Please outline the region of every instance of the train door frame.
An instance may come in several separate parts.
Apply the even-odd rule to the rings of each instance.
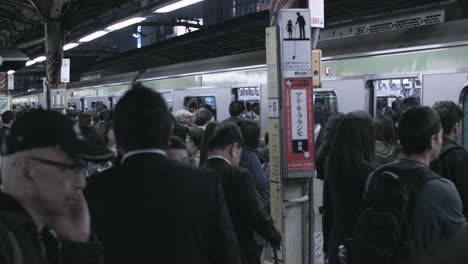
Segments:
[[[468,114],[464,113],[468,111],[468,101],[467,104],[466,108],[465,106],[465,98],[466,96],[468,100],[468,83],[467,81],[462,89],[462,91],[460,94],[459,104],[461,107],[464,114],[464,116],[462,122],[462,131],[461,142],[460,142],[464,149],[467,150],[468,148],[468,140],[465,140],[465,134],[468,138]]]
[[[406,79],[410,79],[414,78],[418,79],[421,83],[421,94],[420,99],[422,104],[424,97],[424,76],[422,72],[410,72],[406,73],[394,73],[384,74],[366,75],[366,89],[368,93],[367,104],[366,108],[368,113],[374,118],[377,113],[377,93],[376,88],[373,84],[374,81],[383,80]]]
[[[316,91],[321,90],[325,91],[326,89],[334,91],[337,97],[338,102],[338,108],[340,112],[346,113],[351,112],[356,110],[365,111],[368,104],[366,101],[369,101],[368,95],[365,89],[365,85],[367,80],[368,80],[367,76],[351,76],[349,77],[337,77],[327,78],[323,79],[322,88],[317,88],[313,90]],[[343,99],[346,98],[347,100]]]

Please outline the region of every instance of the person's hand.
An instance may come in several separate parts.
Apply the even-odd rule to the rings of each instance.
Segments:
[[[271,247],[277,248],[281,245],[282,237],[281,233],[275,228],[274,228],[271,234],[271,237],[269,243],[273,246]]]
[[[79,198],[75,205],[70,208],[69,214],[55,217],[51,219],[48,225],[56,232],[60,239],[77,242],[88,242],[90,238],[91,231],[90,230],[90,217],[88,208],[87,203],[82,193],[81,192]]]

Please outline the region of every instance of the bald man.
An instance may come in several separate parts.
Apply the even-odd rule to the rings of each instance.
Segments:
[[[3,191],[0,195],[0,263],[8,264],[27,263],[39,264],[100,263],[102,259],[100,245],[91,235],[89,211],[82,192],[86,185],[85,170],[82,160],[103,161],[110,159],[113,155],[109,150],[91,145],[84,141],[79,131],[67,117],[57,112],[34,110],[23,115],[6,134],[2,146],[1,174]]]

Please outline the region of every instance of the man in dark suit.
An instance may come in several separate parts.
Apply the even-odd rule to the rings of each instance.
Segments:
[[[165,151],[169,143],[172,120],[163,99],[158,93],[137,84],[121,98],[114,112],[114,128],[117,144],[123,155],[121,164],[90,178],[86,194],[89,204],[93,227],[104,246],[105,263],[169,263],[174,264],[197,263],[197,264],[240,263],[238,243],[225,204],[220,178],[215,175],[167,159]]]
[[[275,229],[272,219],[265,211],[258,198],[253,177],[248,170],[238,167],[241,154],[241,148],[243,140],[240,128],[235,124],[231,122],[223,122],[216,127],[212,135],[209,139],[209,145],[210,153],[203,167],[217,171],[222,177],[223,186],[229,210],[236,233],[241,248],[242,264],[260,264],[260,257],[258,252],[254,235],[254,231],[258,232],[261,236],[265,238],[275,247],[279,246],[281,242],[281,234]]]

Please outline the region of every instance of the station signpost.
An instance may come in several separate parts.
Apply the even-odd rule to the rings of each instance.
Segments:
[[[310,254],[311,244],[309,196],[310,196],[310,182],[314,174],[315,167],[314,154],[313,88],[312,69],[312,55],[310,21],[310,13],[308,9],[283,9],[278,12],[278,26],[269,27],[266,31],[266,37],[269,95],[270,178],[270,185],[272,216],[277,227],[283,233],[283,246],[278,254],[280,261],[284,263],[310,263],[311,258]],[[274,263],[271,254],[267,261]]]
[[[324,262],[323,255],[323,240],[319,208],[323,202],[321,198],[323,187],[321,181],[315,178],[314,127],[314,121],[313,88],[321,86],[321,51],[315,49],[318,39],[319,28],[324,27],[323,8],[323,0],[277,0],[272,0],[270,11],[272,26],[266,29],[266,40],[268,79],[268,105],[270,149],[270,177],[271,213],[276,226],[283,233],[283,246],[277,254],[279,263],[294,264],[320,264]],[[275,263],[274,253],[269,252],[265,259],[265,263]],[[309,8],[297,8],[307,6],[306,1],[308,1]]]

